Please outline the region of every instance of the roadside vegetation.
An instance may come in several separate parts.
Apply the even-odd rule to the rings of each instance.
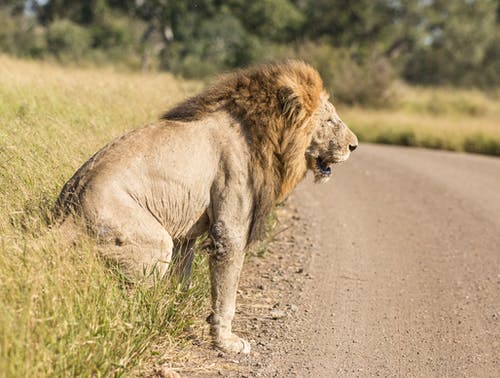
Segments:
[[[486,92],[468,89],[429,87],[413,87],[399,83],[392,88],[393,103],[390,107],[378,108],[362,108],[358,106],[350,107],[340,106],[341,116],[358,136],[361,141],[374,143],[402,145],[476,153],[500,156],[500,90]]]
[[[176,284],[158,285],[152,289],[127,286],[117,270],[106,266],[98,255],[93,240],[82,240],[74,247],[50,232],[48,226],[52,207],[62,185],[92,153],[112,138],[134,127],[156,119],[162,111],[198,88],[199,84],[180,81],[167,74],[142,75],[118,74],[110,70],[88,70],[66,69],[48,64],[27,62],[0,56],[0,377],[120,376],[126,371],[129,376],[151,367],[153,357],[156,364],[178,362],[187,352],[186,333],[195,322],[201,322],[208,312],[209,290],[207,268],[202,254],[198,258],[191,288],[185,293]]]

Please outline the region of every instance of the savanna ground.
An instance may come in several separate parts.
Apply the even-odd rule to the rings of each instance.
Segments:
[[[163,364],[181,363],[189,359],[193,349],[191,335],[203,329],[203,319],[208,312],[209,292],[207,270],[203,255],[198,256],[192,287],[185,293],[174,284],[157,286],[149,290],[125,285],[119,272],[103,263],[92,240],[82,240],[76,245],[68,245],[49,230],[51,208],[62,185],[89,156],[108,141],[128,130],[154,120],[171,105],[201,89],[202,83],[182,81],[167,74],[120,73],[109,69],[90,69],[64,68],[44,63],[23,61],[0,55],[0,375],[11,376],[139,375]],[[486,94],[478,91],[447,89],[415,88],[399,85],[395,90],[397,100],[393,108],[369,110],[338,105],[341,116],[364,141],[422,146],[500,155],[500,104],[498,92]]]

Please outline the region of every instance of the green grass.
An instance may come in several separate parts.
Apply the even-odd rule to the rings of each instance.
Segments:
[[[0,376],[14,377],[134,375],[156,363],[177,361],[180,350],[189,350],[185,332],[208,313],[209,290],[207,268],[203,256],[197,259],[193,285],[186,293],[173,284],[158,284],[153,289],[126,286],[118,273],[103,263],[92,240],[83,240],[75,246],[69,246],[48,230],[47,222],[54,202],[62,185],[91,154],[109,140],[127,130],[157,118],[158,114],[197,89],[199,84],[179,81],[167,74],[148,75],[115,73],[109,70],[88,70],[66,69],[41,63],[32,63],[0,57]]]
[[[467,90],[436,88],[419,88],[400,85],[395,91],[396,102],[391,109],[377,109],[345,108],[339,106],[341,115],[357,135],[361,141],[388,144],[393,144],[478,153],[500,156],[500,90],[496,92],[486,93],[475,90]]]

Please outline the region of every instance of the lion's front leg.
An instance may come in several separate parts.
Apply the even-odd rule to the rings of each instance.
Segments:
[[[250,344],[245,340],[233,334],[231,325],[235,312],[237,287],[244,258],[244,248],[245,246],[243,234],[246,232],[241,233],[229,230],[222,221],[218,221],[212,227],[211,236],[214,241],[214,250],[210,257],[210,271],[212,302],[212,313],[209,319],[210,323],[210,329],[214,344],[218,347],[229,352],[244,353],[250,353]]]

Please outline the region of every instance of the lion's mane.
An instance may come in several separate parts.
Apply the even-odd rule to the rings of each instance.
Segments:
[[[250,168],[254,201],[254,206],[249,236],[249,243],[262,237],[267,216],[276,202],[283,201],[307,172],[305,153],[310,142],[314,125],[311,121],[311,116],[319,106],[321,94],[324,90],[322,81],[317,71],[305,63],[297,61],[291,61],[280,65],[270,64],[237,71],[223,76],[199,95],[193,97],[178,105],[163,115],[162,119],[187,122],[201,119],[216,111],[225,111],[241,124],[252,153]]]

